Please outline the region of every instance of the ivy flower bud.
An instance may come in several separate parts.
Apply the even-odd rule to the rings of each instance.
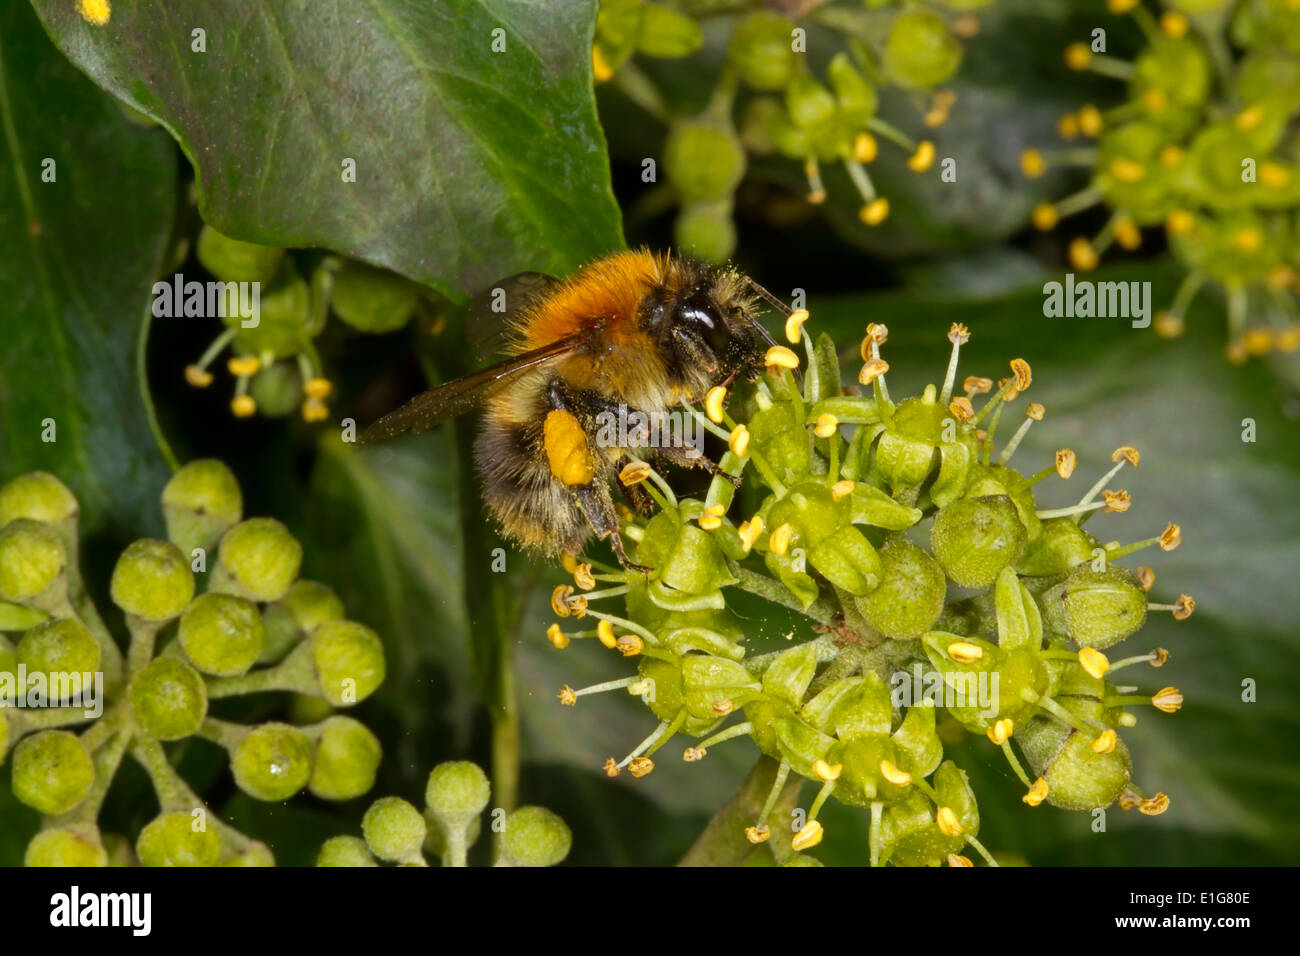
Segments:
[[[746,156],[743,147],[733,130],[724,125],[694,120],[674,123],[664,144],[663,169],[686,203],[702,203],[725,199],[732,194],[746,171]]]
[[[1147,616],[1147,596],[1140,583],[1130,570],[1110,564],[1105,571],[1094,571],[1089,564],[1081,564],[1059,583],[1043,592],[1039,597],[1045,626],[1050,632],[1069,639],[1082,647],[1102,649],[1112,646],[1140,629]]]
[[[189,812],[182,810],[162,814],[144,826],[136,843],[136,852],[142,865],[150,867],[211,867],[217,865],[221,852],[221,839],[215,828],[209,827],[196,831],[193,826],[193,818]]]
[[[188,561],[173,543],[143,538],[129,545],[118,560],[111,577],[111,595],[113,602],[129,614],[153,622],[168,621],[181,613],[194,596],[195,582]]]
[[[27,518],[54,525],[79,516],[79,505],[74,495],[55,477],[45,472],[32,472],[15,478],[0,488],[0,528],[17,518]]]
[[[186,465],[175,473],[164,488],[161,501],[169,539],[187,556],[195,548],[211,548],[227,530],[237,524],[242,516],[242,493],[234,475],[224,463],[215,459],[200,459]]]
[[[373,787],[381,755],[380,741],[369,729],[355,719],[344,716],[332,716],[322,724],[316,745],[308,788],[312,794],[322,799],[338,801],[352,799],[365,793]]]
[[[178,640],[187,657],[203,672],[218,676],[233,676],[245,673],[259,658],[267,642],[267,629],[261,613],[254,603],[229,594],[209,593],[197,597],[182,615],[178,625]]]
[[[426,806],[444,825],[462,827],[471,819],[479,816],[487,806],[491,795],[491,787],[486,775],[478,765],[469,761],[458,761],[439,764],[429,775],[425,793]]]
[[[1093,745],[1098,738],[1074,730],[1053,719],[1035,718],[1017,732],[1017,738],[1026,757],[1046,788],[1045,800],[1054,806],[1077,811],[1085,811],[1107,806],[1116,800],[1129,783],[1132,767],[1130,754],[1122,739],[1116,737],[1112,749],[1098,751]]]
[[[24,867],[104,867],[108,865],[108,854],[99,838],[97,829],[83,825],[71,825],[41,830],[27,845],[24,856]]]
[[[351,259],[344,261],[334,275],[329,304],[331,309],[344,323],[361,332],[373,334],[392,332],[405,326],[415,312],[419,301],[419,287],[409,280],[390,271]],[[328,393],[313,396],[318,400],[324,399]]]
[[[558,864],[568,855],[572,842],[571,830],[560,817],[547,809],[535,806],[525,806],[513,811],[506,819],[502,848],[506,856],[513,865],[529,867],[546,867]]]
[[[224,281],[251,281],[268,282],[274,276],[284,255],[284,249],[245,242],[227,237],[206,224],[200,232],[196,250],[200,263],[213,275]]]
[[[875,589],[856,599],[857,606],[868,624],[885,636],[894,639],[906,639],[918,637],[932,627],[942,611],[946,592],[946,584],[943,568],[921,548],[900,535],[889,539],[878,551],[881,562],[880,582]]]
[[[316,861],[316,867],[345,867],[354,868],[379,866],[371,854],[365,840],[352,836],[336,836],[326,841],[322,846]]]
[[[791,40],[794,24],[785,18],[767,11],[755,11],[739,23],[732,33],[727,52],[728,61],[736,68],[744,82],[756,90],[765,91],[777,91],[785,88],[795,74],[799,57],[793,50]]]
[[[882,64],[887,75],[902,87],[913,89],[928,89],[946,82],[956,71],[962,59],[962,47],[950,31],[947,22],[936,13],[918,8],[907,8],[897,14],[890,28],[882,56]]]
[[[252,518],[237,524],[224,534],[220,541],[218,561],[212,577],[211,590],[235,594],[257,602],[277,601],[286,593],[298,574],[302,558],[302,546],[280,522],[270,518]]]
[[[129,697],[133,712],[142,729],[161,740],[176,740],[195,734],[207,713],[208,702],[206,685],[197,671],[182,659],[164,655],[153,660],[132,678],[129,688]]]
[[[978,498],[960,499],[939,510],[934,519],[931,532],[931,552],[950,579],[961,586],[975,588],[989,588],[1003,569],[1012,565],[1018,559],[1026,544],[1027,532],[1011,499],[1003,494]]]
[[[79,737],[65,730],[46,730],[25,738],[16,745],[13,752],[11,783],[14,796],[23,803],[48,816],[54,816],[69,812],[82,802],[94,781],[95,771],[91,757]]]
[[[236,785],[255,799],[271,802],[287,800],[306,786],[312,778],[314,756],[312,742],[301,730],[283,723],[271,722],[253,728],[245,733],[231,755],[231,767]]]
[[[19,642],[16,651],[16,662],[24,666],[29,679],[36,674],[46,674],[47,686],[52,696],[58,678],[66,680],[69,694],[79,694],[88,689],[82,687],[83,675],[92,674],[100,669],[101,647],[82,623],[74,618],[56,619],[51,618],[37,625],[25,633]]]
[[[382,643],[373,630],[356,622],[335,621],[321,624],[311,636],[313,662],[318,683],[324,698],[335,706],[350,706],[368,697],[384,679],[386,672]]]
[[[17,518],[0,528],[0,599],[19,604],[41,603],[53,589],[65,581],[64,576],[66,553],[62,540],[52,525],[27,518]]]

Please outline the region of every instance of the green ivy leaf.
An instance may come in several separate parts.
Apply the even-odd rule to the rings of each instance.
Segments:
[[[130,123],[112,99],[99,91],[56,52],[26,3],[10,3],[0,13],[0,277],[0,481],[34,468],[54,472],[80,497],[83,535],[103,531],[109,521],[138,535],[160,525],[156,496],[166,478],[162,460],[154,449],[145,410],[134,380],[137,323],[146,312],[174,215],[175,153],[164,134]]]
[[[322,246],[399,272],[455,297],[472,293],[505,275],[524,270],[566,273],[585,260],[622,246],[619,212],[611,195],[604,139],[596,120],[591,85],[591,48],[596,0],[561,0],[543,5],[467,0],[431,4],[417,0],[381,0],[363,6],[341,0],[247,8],[187,0],[158,5],[118,4],[104,27],[85,22],[71,2],[35,0],[37,10],[59,48],[98,83],[171,130],[195,166],[202,215],[220,231],[237,238],[285,247]]]

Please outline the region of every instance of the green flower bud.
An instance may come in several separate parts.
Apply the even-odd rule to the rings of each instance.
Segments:
[[[352,836],[337,836],[326,841],[322,846],[316,861],[316,867],[374,867],[378,865],[368,848],[366,842],[360,838]]]
[[[304,634],[309,636],[321,623],[343,620],[345,612],[343,604],[331,587],[309,580],[299,580],[294,583],[278,603],[288,611],[297,627]]]
[[[263,650],[258,659],[258,663],[275,663],[283,659],[301,639],[302,635],[288,610],[278,602],[266,606],[262,612],[263,621],[267,635]]]
[[[54,476],[45,472],[33,472],[15,477],[0,489],[0,527],[18,518],[25,518],[56,525],[68,519],[76,519],[79,514],[79,505],[74,495]]]
[[[946,582],[943,570],[924,550],[899,535],[890,539],[879,551],[882,567],[880,582],[876,589],[857,598],[858,609],[871,626],[888,638],[903,639],[918,637],[932,627],[942,610],[946,593]]]
[[[842,51],[833,57],[828,67],[828,76],[842,115],[850,122],[857,125],[863,125],[876,111],[878,104],[878,95],[873,85],[854,68],[850,56]]]
[[[646,4],[643,11],[640,35],[636,49],[648,56],[660,58],[679,58],[691,55],[699,49],[703,41],[702,30],[698,23],[690,17],[664,6]]]
[[[982,589],[992,585],[1000,572],[1018,559],[1026,544],[1026,531],[1010,498],[1004,495],[960,499],[939,510],[934,519],[931,534],[931,552],[950,579],[961,586]]]
[[[374,631],[356,622],[336,621],[321,624],[312,635],[312,657],[319,686],[325,698],[336,706],[349,706],[367,698],[385,678],[386,672],[382,643]]]
[[[676,245],[684,252],[702,261],[718,263],[725,262],[734,252],[737,239],[736,229],[732,216],[732,203],[728,198],[714,202],[691,202],[681,207],[675,220],[674,231]]]
[[[256,410],[268,418],[282,417],[298,410],[302,402],[303,390],[299,371],[295,364],[287,361],[281,361],[261,366],[258,372],[251,378],[249,393],[256,403]]]
[[[503,839],[503,850],[513,865],[531,867],[543,867],[557,865],[567,856],[571,848],[572,836],[570,829],[560,817],[547,809],[535,806],[525,806],[514,811],[507,817]]]
[[[725,199],[731,196],[745,172],[746,159],[743,147],[732,128],[709,122],[687,121],[676,123],[670,131],[664,147],[663,162],[665,173],[686,203],[705,202]]]
[[[330,303],[333,310],[344,323],[361,332],[380,334],[400,329],[411,319],[418,303],[419,286],[393,272],[348,259],[335,274]]]
[[[889,848],[888,859],[898,866],[937,866],[951,853],[958,852],[967,842],[966,835],[977,836],[980,824],[979,813],[974,794],[964,773],[952,761],[945,761],[935,773],[934,786],[940,806],[950,809],[963,832],[953,835],[945,834],[936,821],[937,808],[927,806],[923,814],[917,812],[920,804],[892,807],[882,822],[882,843]]]
[[[798,57],[793,48],[793,23],[782,16],[766,11],[757,11],[750,14],[736,26],[732,33],[728,49],[728,57],[746,83],[757,90],[772,91],[784,89],[792,79],[798,66]]]
[[[108,865],[108,855],[98,836],[97,830],[93,827],[73,825],[42,830],[29,843],[24,854],[24,867],[104,867]]]
[[[787,111],[794,125],[806,130],[831,123],[834,119],[836,111],[836,101],[829,91],[807,72],[797,72],[786,89],[785,96]]]
[[[935,13],[917,9],[900,12],[893,23],[886,41],[883,57],[884,71],[899,85],[908,88],[928,89],[945,82],[955,73],[962,59],[961,44],[952,36],[944,19]]]
[[[1094,549],[1099,546],[1098,542],[1069,517],[1047,519],[1043,522],[1040,534],[1029,543],[1016,565],[1016,569],[1020,574],[1032,576],[1045,576],[1063,574],[1082,562],[1092,559]]]
[[[281,248],[264,246],[232,239],[223,235],[209,225],[205,225],[200,233],[197,244],[197,255],[201,264],[212,274],[223,281],[269,281],[275,273],[286,251]]]
[[[143,828],[136,843],[136,851],[142,865],[150,867],[211,867],[217,865],[221,852],[221,839],[214,829],[208,827],[195,831],[196,820],[191,813],[181,810],[161,814]]]
[[[66,554],[62,540],[52,525],[26,518],[18,518],[0,528],[0,599],[20,604],[27,604],[53,597],[51,589],[65,583],[64,574]]]
[[[210,549],[227,530],[239,522],[243,510],[242,494],[237,480],[225,464],[215,459],[201,459],[187,464],[174,474],[163,490],[161,502],[169,539],[187,556],[196,548]]]
[[[252,602],[230,594],[210,593],[197,597],[181,616],[178,627],[178,640],[187,657],[204,673],[220,676],[235,676],[245,673],[258,659],[267,641],[267,634],[260,610]]]
[[[930,395],[906,399],[894,410],[892,423],[882,433],[875,449],[874,468],[894,490],[918,486],[931,474],[935,465],[935,451],[940,441],[943,420],[950,414]]]
[[[274,856],[270,849],[264,843],[254,842],[245,850],[226,859],[221,861],[220,865],[224,867],[253,868],[270,868],[276,865]]]
[[[1035,773],[1046,781],[1048,787],[1047,802],[1063,809],[1084,811],[1107,806],[1117,799],[1131,779],[1132,763],[1130,754],[1122,739],[1116,738],[1114,748],[1107,753],[1097,753],[1091,748],[1095,737],[1079,733],[1054,719],[1036,718],[1021,726],[1016,726],[1015,737]]]
[[[124,551],[114,568],[111,580],[111,596],[114,603],[128,613],[148,621],[159,622],[168,621],[181,613],[193,598],[196,584],[187,559],[173,543],[151,539],[143,539],[134,542]]]
[[[1102,649],[1112,646],[1140,629],[1144,623],[1147,611],[1147,596],[1134,574],[1126,568],[1111,564],[1105,571],[1093,571],[1089,565],[1081,565],[1062,581],[1042,593],[1039,600],[1048,632],[1070,639],[1080,646]]]
[[[220,542],[218,563],[213,575],[211,590],[231,593],[259,602],[276,601],[285,594],[299,573],[302,557],[302,546],[280,522],[270,518],[253,518],[241,522],[225,533]]]
[[[129,688],[129,697],[137,720],[146,732],[162,740],[176,740],[195,734],[206,715],[208,703],[206,685],[197,671],[186,662],[176,657],[167,656],[154,659],[132,678]]]
[[[347,800],[361,795],[373,787],[381,755],[381,744],[373,733],[361,723],[349,717],[333,716],[323,722],[317,744],[309,788],[315,796],[329,800]]]
[[[64,730],[46,730],[25,738],[14,747],[12,771],[12,790],[17,799],[49,817],[66,813],[82,802],[94,781],[95,770],[91,757],[77,735]]]
[[[395,797],[385,797],[374,802],[364,815],[362,825],[365,842],[372,853],[381,859],[393,862],[404,862],[418,858],[426,836],[426,825],[423,817],[415,807],[405,800]]]
[[[254,798],[270,802],[287,800],[308,784],[313,772],[313,748],[311,739],[300,730],[284,723],[269,722],[254,728],[244,735],[232,754],[231,766],[237,786]]]
[[[490,800],[491,788],[487,776],[479,766],[469,761],[441,763],[430,773],[426,788],[426,804],[429,810],[444,820],[459,824],[482,813]]]
[[[83,675],[92,674],[99,670],[101,659],[100,646],[84,625],[75,618],[50,619],[36,626],[23,635],[17,647],[16,662],[25,666],[28,677],[38,673],[46,675],[47,686],[53,696],[56,687],[65,687],[70,695],[77,695],[90,688],[83,688]]]

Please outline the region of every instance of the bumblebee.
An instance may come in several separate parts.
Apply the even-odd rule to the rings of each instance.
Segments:
[[[565,281],[526,272],[493,290],[507,296],[506,360],[418,395],[365,430],[358,440],[363,444],[429,429],[482,404],[485,415],[473,452],[486,503],[508,539],[546,555],[578,554],[593,535],[609,542],[624,567],[635,567],[625,553],[611,490],[620,469],[634,456],[627,444],[597,440],[599,425],[614,416],[621,421],[701,401],[711,387],[759,376],[772,338],[754,316],[761,297],[784,309],[774,297],[733,268],[708,266],[684,258],[641,250],[616,253],[590,263]],[[654,449],[661,459],[718,473],[718,466],[703,455],[669,443]],[[650,504],[644,490],[628,488],[630,502],[643,512]]]

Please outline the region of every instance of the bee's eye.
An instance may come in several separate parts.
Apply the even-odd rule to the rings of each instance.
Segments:
[[[720,356],[724,354],[730,342],[731,337],[726,324],[711,300],[706,294],[698,292],[688,297],[680,306],[678,312],[678,321],[696,331],[715,353]]]

